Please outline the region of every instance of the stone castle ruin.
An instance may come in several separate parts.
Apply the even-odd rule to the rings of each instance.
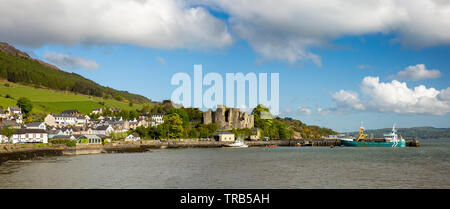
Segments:
[[[211,110],[203,113],[202,122],[204,124],[217,123],[220,130],[227,130],[235,128],[237,129],[244,128],[253,128],[254,124],[254,116],[248,114],[244,112],[240,112],[240,108],[227,108],[219,104],[215,112]]]

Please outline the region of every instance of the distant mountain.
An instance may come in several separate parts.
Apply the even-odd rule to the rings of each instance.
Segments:
[[[450,128],[444,128],[424,127],[415,127],[411,128],[398,128],[398,129],[397,133],[405,138],[431,139],[450,138]],[[391,128],[384,128],[382,129],[366,130],[366,132],[370,137],[373,133],[373,137],[378,138],[384,137],[383,136],[383,134],[388,133],[393,129]],[[357,132],[349,132],[348,134],[355,136],[357,135]]]
[[[53,65],[47,63],[37,59],[32,58],[26,53],[15,48],[7,43],[0,42],[0,77],[9,81],[26,85],[37,87],[44,87],[56,90],[70,91],[87,95],[108,98],[114,98],[118,100],[127,100],[136,103],[149,103],[151,100],[143,96],[137,94],[133,94],[126,91],[121,91],[100,85],[95,82],[75,73],[66,72]]]

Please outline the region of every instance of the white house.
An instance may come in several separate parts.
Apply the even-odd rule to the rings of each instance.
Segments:
[[[77,122],[77,116],[70,116],[54,114],[48,114],[44,120],[45,123],[50,126],[62,126],[75,125]]]
[[[44,122],[34,122],[26,124],[25,123],[25,127],[28,129],[41,129],[46,130],[46,126]]]
[[[89,123],[90,119],[90,117],[88,116],[77,116],[76,119],[76,125],[79,126],[83,126]]]
[[[230,132],[223,132],[216,134],[214,137],[216,141],[235,141],[235,137],[234,133]]]
[[[136,134],[132,134],[128,135],[125,139],[125,141],[139,141],[140,140],[140,136]]]
[[[151,116],[152,122],[152,126],[157,126],[164,123],[163,116],[164,118],[164,114],[156,113],[158,114],[152,114]]]
[[[21,143],[48,143],[48,135],[46,131],[41,129],[18,129],[17,131],[10,139],[14,144]]]
[[[11,116],[16,115],[20,115],[22,114],[21,109],[21,108],[14,106],[12,107],[8,107],[8,111]]]
[[[103,113],[103,109],[101,108],[94,108],[92,112],[92,114],[102,114]]]
[[[99,126],[91,131],[95,135],[99,134],[100,135],[105,135],[109,136],[110,134],[110,133],[114,132],[114,130],[111,125],[102,125],[104,126]]]

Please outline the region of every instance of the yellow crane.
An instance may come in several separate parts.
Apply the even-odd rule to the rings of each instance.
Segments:
[[[368,138],[368,134],[365,134],[364,132],[364,128],[362,124],[362,121],[361,124],[358,134],[359,134],[357,138],[356,137],[355,141],[365,140],[364,139]]]

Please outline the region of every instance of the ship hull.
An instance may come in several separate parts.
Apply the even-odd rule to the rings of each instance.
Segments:
[[[400,141],[396,143],[392,142],[363,142],[351,141],[341,140],[341,144],[344,146],[353,147],[405,147],[406,145],[405,141]]]

